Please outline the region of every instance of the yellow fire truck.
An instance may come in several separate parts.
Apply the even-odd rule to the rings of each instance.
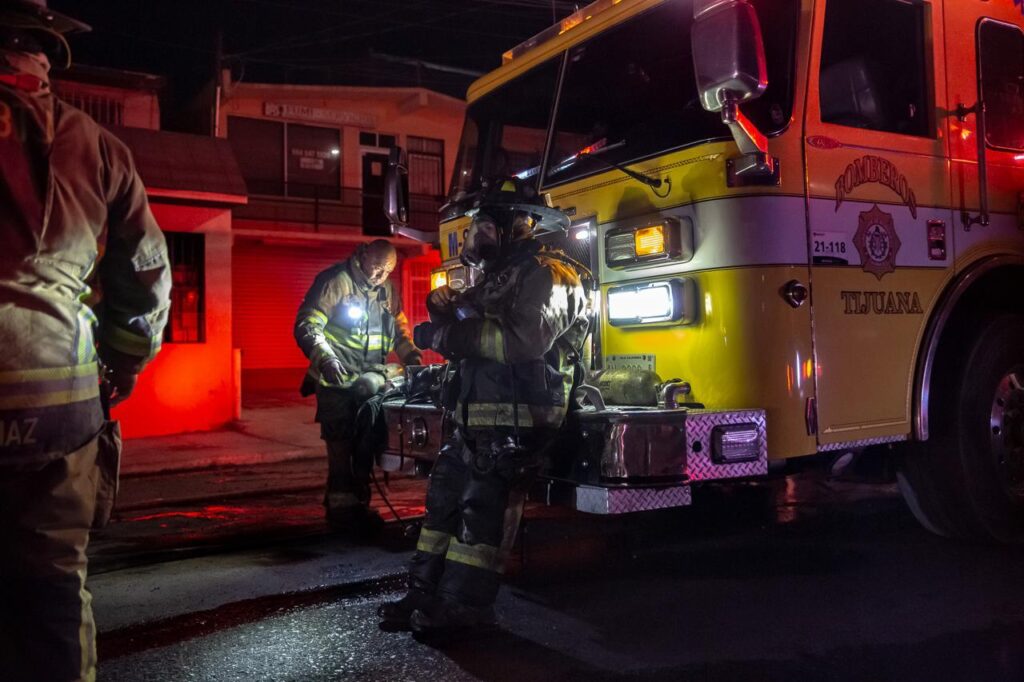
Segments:
[[[467,222],[463,209],[487,177],[531,179],[574,222],[568,233],[544,236],[593,270],[596,318],[586,408],[574,414],[576,445],[547,474],[548,494],[585,511],[611,513],[689,504],[691,486],[717,480],[768,475],[770,461],[885,444],[897,458],[900,486],[912,511],[929,530],[950,536],[1024,541],[1024,110],[1024,0],[599,0],[503,55],[503,66],[473,83],[448,206],[442,212],[439,244],[444,265],[433,282],[467,287],[474,275],[457,261]],[[405,399],[388,402],[389,458],[433,458],[446,427],[436,406]],[[387,212],[401,231],[403,203],[398,183],[390,182]]]

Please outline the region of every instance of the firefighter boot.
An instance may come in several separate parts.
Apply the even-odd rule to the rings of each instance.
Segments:
[[[397,600],[383,603],[377,608],[377,614],[381,620],[379,624],[380,629],[389,632],[409,630],[410,626],[410,619],[413,613],[418,610],[429,610],[434,608],[437,600],[434,595],[420,590],[410,588],[408,592],[401,598]]]
[[[356,506],[328,509],[326,516],[328,524],[332,531],[346,538],[359,542],[369,542],[377,538],[384,529],[385,521],[376,510],[362,505]]]
[[[414,635],[417,639],[435,641],[445,641],[455,636],[470,633],[483,633],[495,629],[497,624],[493,606],[474,607],[448,600],[439,599],[432,608],[418,609],[410,616],[409,623]]]

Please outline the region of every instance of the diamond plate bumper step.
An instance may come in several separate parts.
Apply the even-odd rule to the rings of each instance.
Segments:
[[[544,503],[550,506],[562,506],[569,507],[581,512],[603,515],[611,515],[687,506],[691,505],[691,490],[689,485],[677,485],[644,487],[632,486],[603,486],[579,485],[572,482],[548,479],[540,479],[530,492],[530,500]]]

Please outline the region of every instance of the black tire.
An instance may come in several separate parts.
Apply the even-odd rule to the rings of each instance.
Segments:
[[[1024,542],[1024,367],[1024,316],[1006,314],[986,318],[973,324],[969,341],[948,345],[936,370],[942,373],[933,384],[933,405],[928,419],[933,431],[929,442],[907,444],[899,459],[898,484],[912,512],[926,528],[945,537],[1013,543]]]

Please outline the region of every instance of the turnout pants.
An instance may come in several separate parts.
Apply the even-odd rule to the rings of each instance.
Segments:
[[[546,440],[542,434],[532,433],[521,438],[522,449],[513,448],[511,438],[492,433],[470,439],[457,436],[443,447],[431,473],[426,502],[426,514],[415,552],[410,563],[409,588],[472,607],[485,608],[494,604],[500,584],[500,578],[517,532],[528,488],[540,468],[542,461],[541,449]]]
[[[34,466],[0,467],[0,678],[5,680],[58,682],[95,679],[95,628],[91,607],[91,597],[85,586],[87,562],[86,549],[94,517],[100,472],[97,466],[97,443],[95,439],[81,448],[55,461]]]
[[[355,390],[324,387],[317,387],[317,420],[321,426],[321,436],[326,445],[328,461],[328,476],[324,503],[328,516],[367,507],[371,499],[371,474],[376,453],[383,450],[387,435],[381,408],[382,396],[378,395],[367,399],[359,397]]]

